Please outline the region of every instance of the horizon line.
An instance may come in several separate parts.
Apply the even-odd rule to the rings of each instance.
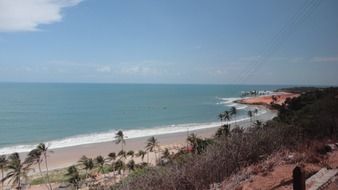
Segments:
[[[325,84],[327,85],[321,84],[279,84],[281,83],[276,84],[272,84],[266,83],[267,84],[257,83],[247,83],[249,84],[241,83],[191,83],[163,83],[139,82],[141,83],[133,82],[72,82],[52,81],[27,81],[29,82],[23,81],[0,81],[0,84],[29,84],[101,84],[122,85],[216,85],[214,86],[221,85],[219,86],[226,85],[242,85],[242,86],[246,85],[259,86],[259,85],[266,86],[274,86],[272,85],[279,86],[287,86],[298,87],[302,86],[307,87],[338,87],[338,85],[330,84]]]

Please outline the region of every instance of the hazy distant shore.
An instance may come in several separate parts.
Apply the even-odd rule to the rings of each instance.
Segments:
[[[269,106],[272,104],[270,103],[278,104],[280,105],[286,101],[286,99],[291,98],[291,99],[299,96],[300,95],[299,93],[281,92],[275,92],[274,94],[268,95],[258,96],[245,98],[234,101],[234,102],[242,104],[253,105],[258,105]]]

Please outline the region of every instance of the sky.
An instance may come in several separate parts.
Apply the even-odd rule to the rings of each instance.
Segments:
[[[0,82],[55,82],[124,83],[225,84],[281,84],[304,85],[338,85],[338,0],[257,0],[253,1],[245,0],[75,0],[0,0]]]

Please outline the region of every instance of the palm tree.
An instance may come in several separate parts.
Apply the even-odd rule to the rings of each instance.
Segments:
[[[8,163],[6,167],[8,171],[6,175],[1,181],[3,182],[9,180],[9,183],[12,183],[12,187],[17,187],[15,188],[19,190],[22,189],[22,180],[27,180],[28,177],[27,176],[29,169],[29,165],[26,166],[21,160],[19,155],[18,153],[14,153],[10,155],[8,159]]]
[[[250,121],[252,122],[253,113],[250,109],[248,112],[248,116],[250,117]]]
[[[237,111],[236,107],[232,106],[230,111],[231,115],[234,115],[235,119],[235,126],[236,124],[236,117]]]
[[[144,158],[147,153],[145,151],[141,150],[140,149],[136,155],[137,157],[141,157],[142,163],[144,159]]]
[[[168,148],[164,148],[166,149],[163,151],[162,159],[163,158],[169,159],[170,157],[170,152]]]
[[[135,170],[135,162],[132,158],[127,164],[127,168],[129,169],[129,173],[130,172]]]
[[[127,152],[126,155],[132,157],[130,158],[134,158],[135,153],[133,153],[135,152],[131,150]]]
[[[8,163],[8,160],[7,160],[5,155],[0,155],[0,162],[1,178],[1,189],[5,189],[2,187],[4,186],[4,182],[2,180],[4,177],[4,172]]]
[[[258,113],[258,109],[256,107],[253,112],[255,116],[256,117]]]
[[[114,170],[119,172],[117,173],[120,174],[121,174],[121,171],[124,171],[125,167],[125,163],[121,160],[120,159],[116,161],[114,165]]]
[[[120,158],[121,160],[122,158],[125,159],[127,158],[127,153],[123,150],[121,150],[118,154],[118,155]]]
[[[230,126],[225,124],[226,125],[223,125],[219,128],[218,129],[216,132],[215,137],[228,136],[230,133]]]
[[[224,113],[220,113],[218,116],[219,120],[220,118],[221,124],[222,126],[222,122],[224,119]]]
[[[104,174],[104,169],[105,161],[106,161],[103,157],[99,155],[99,156],[96,157],[94,161],[95,161],[95,164],[98,169],[98,172],[102,174]]]
[[[223,116],[223,120],[228,122],[226,124],[228,125],[229,120],[230,122],[231,116],[231,115],[229,111],[224,111]]]
[[[26,164],[31,165],[29,166],[36,164],[38,165],[39,172],[41,176],[44,180],[45,184],[47,187],[47,189],[50,189],[50,187],[46,182],[42,172],[41,165],[41,164],[43,161],[42,154],[40,150],[38,149],[34,149],[32,150],[28,153],[27,157],[24,162]]]
[[[74,186],[76,190],[79,189],[81,179],[78,171],[76,167],[75,166],[71,166],[67,169],[67,173],[65,174],[68,178],[68,182]]]
[[[198,138],[193,132],[188,138],[187,140],[192,147],[192,152],[195,154],[200,154],[205,150],[208,145],[212,143],[212,140],[208,139],[204,139]]]
[[[196,153],[197,149],[197,139],[198,139],[196,135],[193,133],[192,133],[188,136],[187,140],[191,147],[193,153]]]
[[[125,139],[125,134],[124,136],[123,131],[120,130],[116,133],[115,138],[115,142],[116,144],[120,144],[121,142],[121,150],[123,150],[123,145],[124,145],[126,144]]]
[[[78,162],[78,163],[82,165],[84,170],[85,170],[85,179],[89,178],[88,177],[88,172],[92,170],[94,167],[94,162],[92,158],[87,158],[86,156],[82,156]]]
[[[257,119],[254,123],[255,126],[257,127],[261,127],[262,126],[262,122],[258,120]]]
[[[156,153],[155,154],[155,164],[157,160],[156,150],[159,146],[159,143],[157,139],[153,136],[151,137],[147,140],[147,142],[146,147],[145,147],[147,151],[152,152]]]
[[[115,161],[116,159],[116,153],[114,152],[112,152],[108,154],[108,157],[109,161]]]
[[[51,190],[52,190],[52,187],[50,183],[49,176],[48,162],[47,159],[48,155],[47,157],[48,152],[50,152],[52,151],[48,151],[48,145],[47,147],[44,143],[40,143],[36,148],[38,152],[39,151],[41,154],[42,155],[43,155],[45,163],[46,171],[46,175],[47,183],[50,189]]]

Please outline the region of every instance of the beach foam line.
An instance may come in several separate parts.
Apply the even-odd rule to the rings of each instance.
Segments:
[[[219,122],[212,122],[208,123],[192,123],[184,124],[172,125],[161,127],[152,128],[134,129],[127,130],[123,131],[128,138],[126,139],[132,139],[142,137],[161,135],[168,134],[190,131],[219,127],[220,127],[221,123]],[[106,132],[75,136],[62,139],[45,142],[51,149],[63,148],[76,146],[90,144],[106,142],[113,142],[115,134],[118,130],[112,130],[107,132]],[[31,144],[29,145],[20,145],[8,147],[0,148],[0,154],[10,154],[16,152],[21,153],[28,152],[36,147],[36,144]],[[230,121],[229,124],[243,121],[250,120],[250,117],[244,117],[242,118],[238,118],[235,122],[235,120]],[[260,110],[257,116],[261,115],[267,112],[266,110]]]
[[[236,109],[240,110],[248,108],[248,106],[243,104],[235,103],[233,102],[237,100],[244,99],[242,98],[218,98],[223,101],[216,103],[219,104],[217,105],[222,104],[229,107],[236,107]]]
[[[236,106],[236,109],[239,110],[245,109],[249,107],[247,105],[243,105],[241,106]]]
[[[218,104],[230,104],[237,100],[242,99],[239,97],[232,97],[228,98],[217,98],[222,101],[218,102]]]

